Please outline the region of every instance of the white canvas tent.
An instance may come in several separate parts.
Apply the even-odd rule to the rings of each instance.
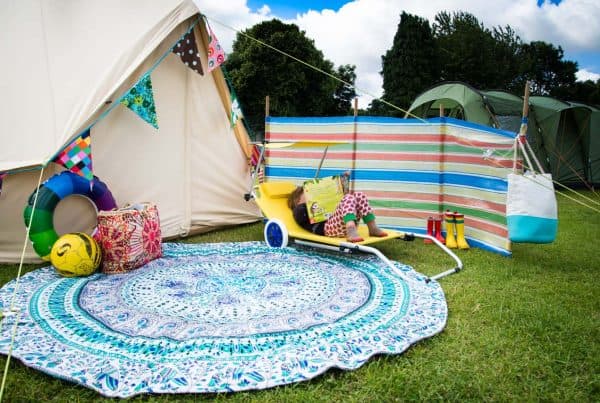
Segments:
[[[254,204],[243,199],[249,180],[247,135],[241,123],[232,128],[229,121],[230,101],[226,83],[219,69],[208,74],[206,66],[206,47],[208,40],[205,24],[201,21],[193,27],[205,68],[203,76],[186,67],[178,56],[168,51],[199,17],[199,11],[191,0],[164,0],[153,2],[142,0],[64,1],[42,0],[6,0],[0,4],[0,21],[4,33],[0,38],[0,52],[6,57],[0,68],[0,172],[8,171],[0,197],[0,262],[18,262],[27,236],[22,212],[43,171],[43,180],[63,169],[47,161],[90,125],[94,174],[107,184],[119,206],[129,202],[152,201],[158,205],[164,238],[258,220],[259,212]],[[126,107],[113,104],[149,70],[151,75],[159,129],[154,128]],[[73,196],[60,202],[53,218],[58,233],[92,229],[96,219],[93,207],[83,197]],[[37,256],[27,241],[26,261],[37,261]]]

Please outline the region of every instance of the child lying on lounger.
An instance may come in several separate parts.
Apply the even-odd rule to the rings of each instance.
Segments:
[[[313,224],[310,223],[303,186],[298,186],[290,195],[288,199],[288,206],[292,209],[294,218],[298,225],[310,232],[331,237],[344,237],[351,242],[361,242],[365,240],[359,234],[357,228],[357,223],[362,219],[368,228],[370,236],[379,237],[384,237],[388,234],[382,230],[377,226],[374,213],[365,194],[362,192],[346,193],[336,207],[335,211],[327,220]]]

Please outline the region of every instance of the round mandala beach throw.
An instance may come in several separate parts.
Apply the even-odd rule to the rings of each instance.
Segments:
[[[98,274],[83,278],[65,278],[57,276],[51,266],[25,274],[19,282],[13,281],[0,288],[0,307],[8,311],[14,294],[20,314],[5,317],[0,334],[0,353],[8,354],[15,319],[18,326],[12,354],[26,365],[57,377],[75,382],[111,397],[126,397],[143,393],[184,393],[225,392],[266,388],[310,379],[333,367],[355,370],[375,354],[400,354],[415,342],[438,333],[445,327],[447,307],[443,292],[437,281],[425,282],[425,276],[398,262],[393,270],[375,257],[319,252],[310,249],[270,248],[261,242],[209,244],[163,244],[163,256],[132,272],[112,275]]]

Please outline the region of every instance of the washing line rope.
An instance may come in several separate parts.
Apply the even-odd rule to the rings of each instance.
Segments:
[[[359,93],[366,95],[383,103],[386,105],[415,118],[425,123],[431,123],[424,119],[409,112],[391,103],[372,94],[367,91],[352,84],[334,75],[296,57],[263,41],[253,37],[244,32],[237,29],[227,24],[208,16],[202,15],[206,18],[230,30],[262,45],[272,50],[296,61],[341,83],[353,89]]]
[[[543,173],[540,163],[528,142],[526,141],[524,146],[520,141],[519,136],[517,136],[511,149],[514,153],[513,162],[513,172],[516,168],[518,150],[521,149],[525,160],[521,162],[522,167],[534,173],[534,176],[523,176],[527,179],[537,184],[550,190],[555,190],[554,188],[550,189],[545,183],[541,183],[535,179],[535,176]],[[552,178],[552,182],[557,185],[596,205],[600,205],[600,202],[592,199],[583,194],[578,192],[559,182]],[[594,207],[564,193],[556,190],[556,193],[573,201],[589,209],[600,213],[600,209]],[[531,153],[539,170],[533,165],[528,155],[527,150]]]
[[[573,189],[553,179],[552,178],[552,182],[557,185],[569,192],[573,193],[579,197],[588,201],[593,204],[600,206],[600,202],[589,197],[584,194]],[[555,190],[557,194],[558,194],[580,205],[596,212],[600,213],[600,209],[597,208],[573,197],[564,192],[559,191]],[[541,173],[536,171],[533,167],[528,166],[527,164],[523,163],[523,167],[535,173],[536,175]],[[538,183],[532,176],[525,177],[534,182],[538,184],[538,185],[545,186],[545,185]]]

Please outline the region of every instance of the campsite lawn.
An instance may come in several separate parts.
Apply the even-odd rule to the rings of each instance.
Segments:
[[[161,402],[187,402],[212,400],[278,402],[342,401],[347,402],[420,400],[425,401],[548,401],[575,402],[600,400],[600,283],[600,214],[559,195],[559,236],[552,245],[513,244],[513,257],[508,258],[478,249],[457,252],[465,264],[465,271],[439,280],[446,295],[449,312],[447,324],[443,332],[415,345],[401,355],[374,357],[356,371],[330,370],[313,380],[266,390],[222,395],[145,395],[134,397],[128,401]],[[22,365],[18,360],[11,359],[4,392],[4,401],[85,402],[105,400],[94,391],[51,377]],[[419,271],[431,275],[451,266],[451,261],[432,246],[420,242],[387,241],[379,249],[388,257],[410,265]],[[262,240],[263,224],[257,223],[188,238],[185,242],[221,242]],[[17,265],[0,265],[0,286],[16,276]],[[600,203],[600,196],[587,191],[587,195]],[[7,357],[1,356],[0,363],[4,370]],[[29,271],[41,266],[28,265],[24,271]]]

